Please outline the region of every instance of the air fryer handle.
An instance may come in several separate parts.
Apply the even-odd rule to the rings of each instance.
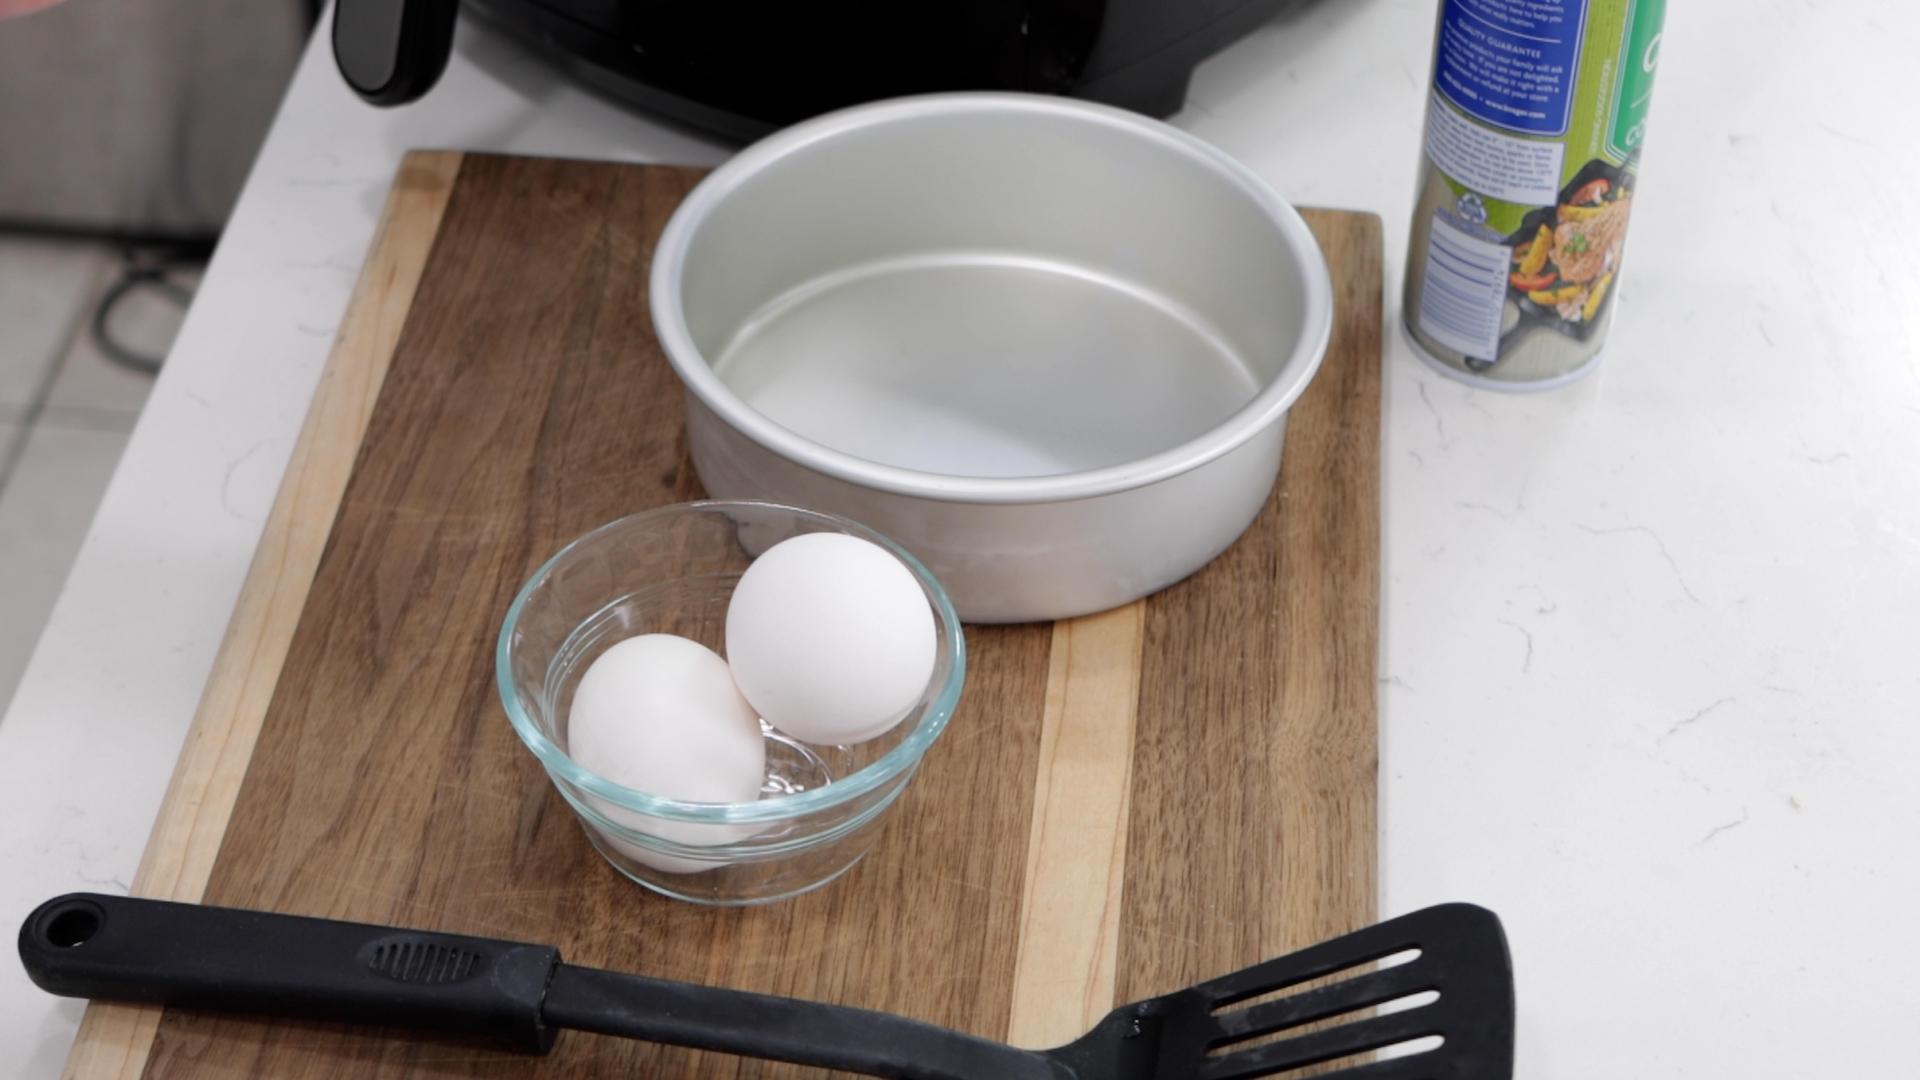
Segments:
[[[19,936],[19,953],[30,979],[55,995],[428,1028],[482,1037],[525,1052],[543,1053],[551,1047],[555,1033],[542,1019],[542,1004],[560,955],[550,947],[294,916],[78,892],[47,901],[26,918]]]
[[[450,54],[459,0],[337,0],[332,36],[336,64],[345,80],[361,98],[378,105],[397,105],[416,100],[434,85],[446,67]]]

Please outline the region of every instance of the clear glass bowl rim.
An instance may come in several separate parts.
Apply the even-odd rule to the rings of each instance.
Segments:
[[[832,513],[761,500],[701,500],[654,508],[611,521],[573,539],[539,567],[521,587],[510,606],[498,636],[495,661],[497,689],[513,729],[553,777],[623,809],[666,820],[711,824],[783,821],[828,809],[865,795],[915,766],[947,725],[958,702],[965,675],[964,630],[945,590],[920,561],[893,540],[859,523]],[[919,711],[915,725],[897,747],[847,777],[808,791],[734,804],[684,802],[656,797],[615,783],[578,765],[546,735],[537,722],[522,708],[510,664],[512,637],[531,594],[572,554],[596,538],[655,519],[691,513],[724,512],[731,509],[767,510],[803,516],[875,543],[902,561],[931,595],[937,610],[941,647],[952,659],[946,678],[931,702]]]

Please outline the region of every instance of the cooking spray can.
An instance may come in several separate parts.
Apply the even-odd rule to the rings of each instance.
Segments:
[[[1598,358],[1615,305],[1648,105],[1659,54],[1665,0],[1441,0],[1420,180],[1407,255],[1402,318],[1418,353],[1444,373],[1476,385],[1505,390],[1547,389],[1570,381],[1591,369]]]

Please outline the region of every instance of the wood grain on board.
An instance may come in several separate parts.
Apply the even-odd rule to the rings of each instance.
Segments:
[[[1376,660],[1378,639],[1381,251],[1379,219],[1369,214],[1304,211],[1328,259],[1335,292],[1335,327],[1323,368],[1289,415],[1279,485],[1247,534],[1199,575],[1148,600],[1134,756],[1118,997],[1126,1001],[1169,991],[1371,923],[1376,913]]]
[[[1162,991],[1363,923],[1372,917],[1380,294],[1378,221],[1367,215],[1309,212],[1337,282],[1337,328],[1324,370],[1291,414],[1280,488],[1248,536],[1196,577],[1124,610],[1060,625],[972,628],[964,702],[865,862],[830,888],[759,909],[706,909],[653,897],[602,863],[507,723],[493,691],[492,652],[500,617],[524,576],[566,540],[605,520],[700,493],[685,453],[680,389],[653,340],[644,304],[652,240],[697,171],[471,155],[408,159],[456,177],[437,224],[399,188],[353,309],[407,310],[337,511],[306,513],[307,544],[333,520],[317,573],[252,574],[207,700],[270,685],[263,718],[229,732],[204,706],[175,786],[206,755],[249,761],[236,795],[168,801],[148,855],[155,862],[186,828],[222,838],[209,870],[185,865],[137,890],[150,895],[553,943],[573,962],[885,1009],[997,1038],[1052,1042],[1116,1001]],[[72,1072],[84,1076],[798,1076],[808,1071],[574,1033],[547,1059],[518,1058],[455,1042],[339,1025],[166,1012],[152,1036],[91,1057],[94,1008]],[[286,651],[247,662],[234,636],[258,608],[301,611]],[[391,268],[424,253],[417,288]],[[333,467],[345,469],[353,443],[328,442]]]

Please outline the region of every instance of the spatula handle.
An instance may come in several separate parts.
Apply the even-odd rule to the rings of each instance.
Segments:
[[[527,1052],[545,1053],[555,1034],[542,1018],[542,1000],[560,955],[550,947],[295,916],[77,892],[48,901],[27,917],[19,936],[19,952],[30,979],[55,995],[417,1027],[479,1036]]]
[[[1086,1080],[1050,1057],[903,1017],[865,1009],[657,979],[561,964],[557,969],[544,1007],[548,1020],[558,1026],[900,1080]]]

